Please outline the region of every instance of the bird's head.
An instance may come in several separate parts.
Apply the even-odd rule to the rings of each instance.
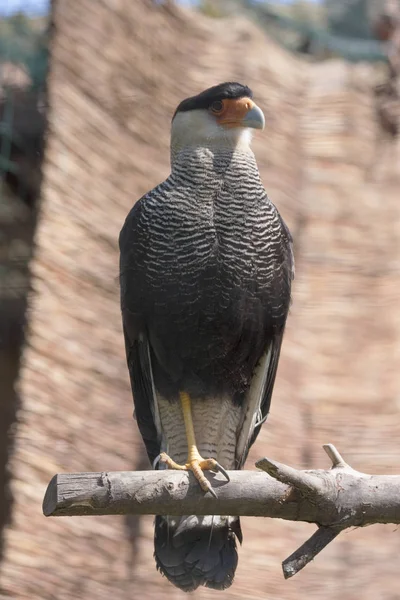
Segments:
[[[214,148],[223,147],[234,148],[238,146],[249,147],[252,129],[263,129],[265,122],[263,112],[254,102],[252,98],[253,94],[249,87],[235,82],[227,82],[212,87],[195,96],[183,100],[178,106],[172,119],[171,140],[172,152],[178,151],[186,147],[210,147]]]

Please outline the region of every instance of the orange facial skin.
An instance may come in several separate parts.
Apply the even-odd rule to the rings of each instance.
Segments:
[[[256,104],[248,97],[241,97],[243,98],[231,99],[226,99],[222,100],[222,109],[218,111],[211,107],[210,111],[216,118],[218,124],[228,128],[240,127],[244,118],[247,114]]]

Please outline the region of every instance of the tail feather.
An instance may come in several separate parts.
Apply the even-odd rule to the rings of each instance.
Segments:
[[[232,584],[238,561],[235,536],[242,541],[239,517],[201,516],[190,515],[181,517],[167,517],[157,516],[155,522],[155,557],[157,569],[172,583],[179,588],[187,592],[195,590],[201,585],[211,588],[221,590],[226,589]]]

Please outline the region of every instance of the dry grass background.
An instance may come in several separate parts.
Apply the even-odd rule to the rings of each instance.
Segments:
[[[248,461],[248,468],[263,454],[299,467],[328,465],[320,444],[332,441],[355,468],[382,473],[400,472],[398,445],[400,430],[400,321],[398,304],[400,243],[400,216],[398,202],[398,146],[390,147],[391,163],[380,160],[372,94],[374,72],[367,66],[352,67],[339,61],[313,65],[300,61],[269,41],[255,25],[236,18],[212,20],[170,5],[144,0],[57,0],[54,5],[55,32],[49,88],[51,112],[31,301],[30,332],[20,384],[22,400],[13,464],[14,520],[6,532],[6,551],[0,574],[3,597],[35,600],[184,598],[155,571],[152,555],[152,519],[110,517],[44,519],[40,506],[47,482],[55,472],[130,469],[146,465],[132,410],[119,313],[117,236],[131,204],[169,173],[169,124],[175,107],[181,99],[221,80],[240,80],[250,85],[267,118],[267,128],[253,142],[265,186],[291,228],[295,238],[297,269],[294,296],[271,414]],[[284,582],[279,564],[313,531],[309,525],[257,519],[243,519],[244,538],[235,585],[222,596],[231,599],[293,599],[396,600],[400,597],[398,578],[399,533],[389,526],[347,532],[292,581]],[[204,600],[219,594],[203,589],[195,596]]]

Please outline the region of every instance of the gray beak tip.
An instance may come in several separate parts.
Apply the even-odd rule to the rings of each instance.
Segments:
[[[242,126],[257,129],[263,130],[265,126],[265,118],[263,113],[261,109],[255,104],[248,112],[242,121]]]

